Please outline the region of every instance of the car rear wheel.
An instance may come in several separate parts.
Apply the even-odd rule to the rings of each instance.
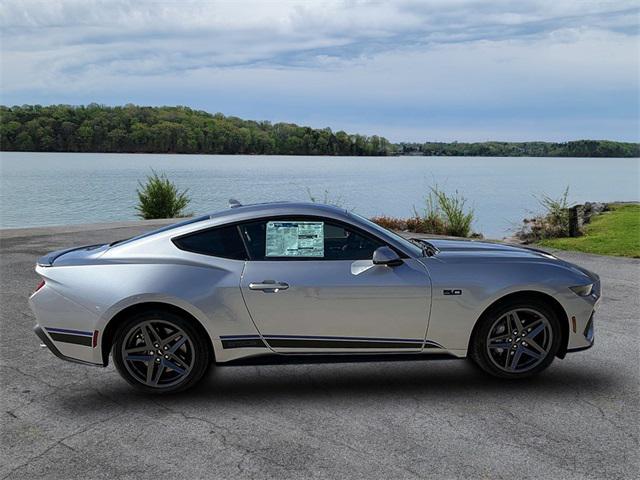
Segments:
[[[483,370],[492,375],[502,378],[524,378],[540,372],[551,364],[560,346],[561,334],[559,321],[553,310],[543,303],[536,301],[517,301],[502,305],[487,312],[480,321],[470,345],[470,355]]]
[[[114,363],[121,376],[131,384],[142,391],[154,393],[172,393],[184,390],[193,386],[202,378],[210,362],[207,341],[188,320],[169,312],[158,311],[138,314],[126,321],[117,332],[112,349]]]

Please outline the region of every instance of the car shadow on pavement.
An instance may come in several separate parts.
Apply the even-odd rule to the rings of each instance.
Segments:
[[[156,403],[178,405],[183,402],[208,408],[212,406],[252,402],[268,403],[295,400],[301,402],[324,398],[334,401],[345,400],[386,401],[409,396],[426,402],[451,400],[452,398],[515,399],[526,401],[533,399],[550,398],[566,399],[584,393],[615,396],[619,385],[627,380],[619,378],[614,369],[601,366],[596,373],[578,363],[570,364],[557,363],[539,375],[528,379],[505,381],[488,376],[468,361],[408,362],[352,364],[255,366],[213,368],[198,386],[188,391],[169,395],[152,395],[137,392],[119,378],[114,378],[115,382],[95,390],[83,390],[84,401],[89,394],[112,399],[123,407],[137,407],[152,399]]]
[[[314,396],[320,391],[334,395],[355,395],[383,397],[406,393],[432,395],[448,395],[466,392],[500,392],[515,390],[520,392],[563,391],[574,391],[581,388],[594,388],[594,383],[607,384],[611,381],[595,378],[592,374],[581,369],[544,372],[540,375],[527,379],[506,381],[489,376],[470,363],[456,360],[427,365],[424,361],[413,365],[397,363],[392,364],[346,365],[314,365],[294,368],[278,366],[268,367],[272,371],[265,372],[265,367],[258,373],[254,367],[252,374],[231,375],[221,369],[214,369],[200,385],[192,391],[191,395],[239,395],[258,394],[265,397],[289,396],[293,394],[300,396]]]

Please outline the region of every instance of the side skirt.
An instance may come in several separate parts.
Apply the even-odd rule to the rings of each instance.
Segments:
[[[227,366],[271,365],[302,364],[345,363],[380,362],[403,361],[444,360],[460,359],[460,357],[446,353],[392,353],[370,354],[293,354],[289,353],[285,354],[268,353],[263,355],[242,358],[225,362],[216,362],[216,366],[222,367]]]

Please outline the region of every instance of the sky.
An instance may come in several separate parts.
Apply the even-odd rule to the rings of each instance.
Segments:
[[[640,5],[635,1],[550,0],[490,1],[449,0],[345,1],[193,1],[3,0],[0,4],[1,51],[0,62],[0,103],[4,105],[37,104],[100,104],[185,105],[196,109],[259,120],[284,121],[357,133],[382,135],[393,141],[520,141],[531,140],[564,141],[584,138],[640,141]]]

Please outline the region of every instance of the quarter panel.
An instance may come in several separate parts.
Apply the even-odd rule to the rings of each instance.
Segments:
[[[117,313],[132,305],[150,302],[167,303],[183,309],[198,319],[212,339],[217,360],[224,361],[226,355],[222,352],[219,336],[227,334],[257,334],[256,330],[249,316],[240,291],[240,279],[244,266],[244,261],[226,260],[186,252],[178,259],[145,259],[144,263],[138,259],[130,263],[124,259],[112,260],[99,264],[57,268],[53,267],[47,268],[45,273],[51,278],[51,285],[57,292],[86,309],[85,329],[97,329],[101,334],[107,324]],[[42,310],[41,317],[48,318],[50,313]],[[227,352],[227,356],[236,357],[238,352]]]

